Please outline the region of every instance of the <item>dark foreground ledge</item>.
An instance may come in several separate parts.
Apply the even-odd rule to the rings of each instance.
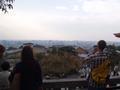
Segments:
[[[80,88],[80,90],[83,90],[81,89],[85,90],[86,89],[88,84],[87,85],[87,80],[83,78],[84,79],[79,78],[77,79],[61,79],[47,80],[42,81],[44,82],[43,86],[44,90],[61,90],[61,88],[64,88],[64,90],[75,90],[76,88]],[[109,87],[105,89],[111,90],[120,89],[120,86],[115,86],[119,84],[120,84],[120,76],[115,76],[117,77],[112,77],[110,78]]]

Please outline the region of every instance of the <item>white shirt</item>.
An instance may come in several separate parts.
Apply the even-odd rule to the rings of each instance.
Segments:
[[[0,90],[5,88],[9,88],[9,83],[8,78],[10,74],[10,72],[8,71],[4,71],[0,72]]]

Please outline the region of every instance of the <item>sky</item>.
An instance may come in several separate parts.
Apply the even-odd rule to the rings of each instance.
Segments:
[[[120,39],[113,36],[115,35],[112,34],[120,32],[120,0],[15,0],[14,5],[13,3],[14,9],[9,11],[6,15],[2,12],[0,12],[0,40],[73,40],[90,41],[94,41],[103,39],[109,41],[120,41]]]

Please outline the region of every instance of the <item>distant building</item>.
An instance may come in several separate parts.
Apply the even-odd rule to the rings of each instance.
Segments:
[[[47,52],[47,48],[44,46],[38,45],[34,45],[33,48],[34,52],[37,53],[42,53],[46,54]]]
[[[35,45],[32,43],[24,43],[23,45],[19,47],[21,49],[25,46],[29,46],[33,47]]]
[[[17,50],[12,50],[6,51],[6,54],[13,54],[18,53],[22,51],[21,49],[15,49]]]
[[[51,52],[54,50],[58,51],[58,49],[64,47],[64,45],[54,45],[51,47],[49,47],[48,51]]]
[[[74,51],[77,52],[79,54],[87,54],[88,53],[87,50],[84,49],[80,47],[79,47]]]
[[[5,50],[9,51],[13,50],[17,50],[18,48],[13,47],[9,47]]]
[[[77,47],[79,48],[75,48],[77,49],[75,50],[78,55],[80,58],[80,60],[83,60],[87,58],[88,56],[88,51],[80,47]]]
[[[81,60],[86,60],[84,59],[88,58],[88,54],[78,54],[78,56],[79,56]]]
[[[54,45],[51,47],[59,48],[64,47],[64,45]]]

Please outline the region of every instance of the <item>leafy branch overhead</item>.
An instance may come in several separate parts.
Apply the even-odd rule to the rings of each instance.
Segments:
[[[16,0],[0,0],[0,8],[4,13],[8,12],[8,9],[13,9],[13,2]]]

